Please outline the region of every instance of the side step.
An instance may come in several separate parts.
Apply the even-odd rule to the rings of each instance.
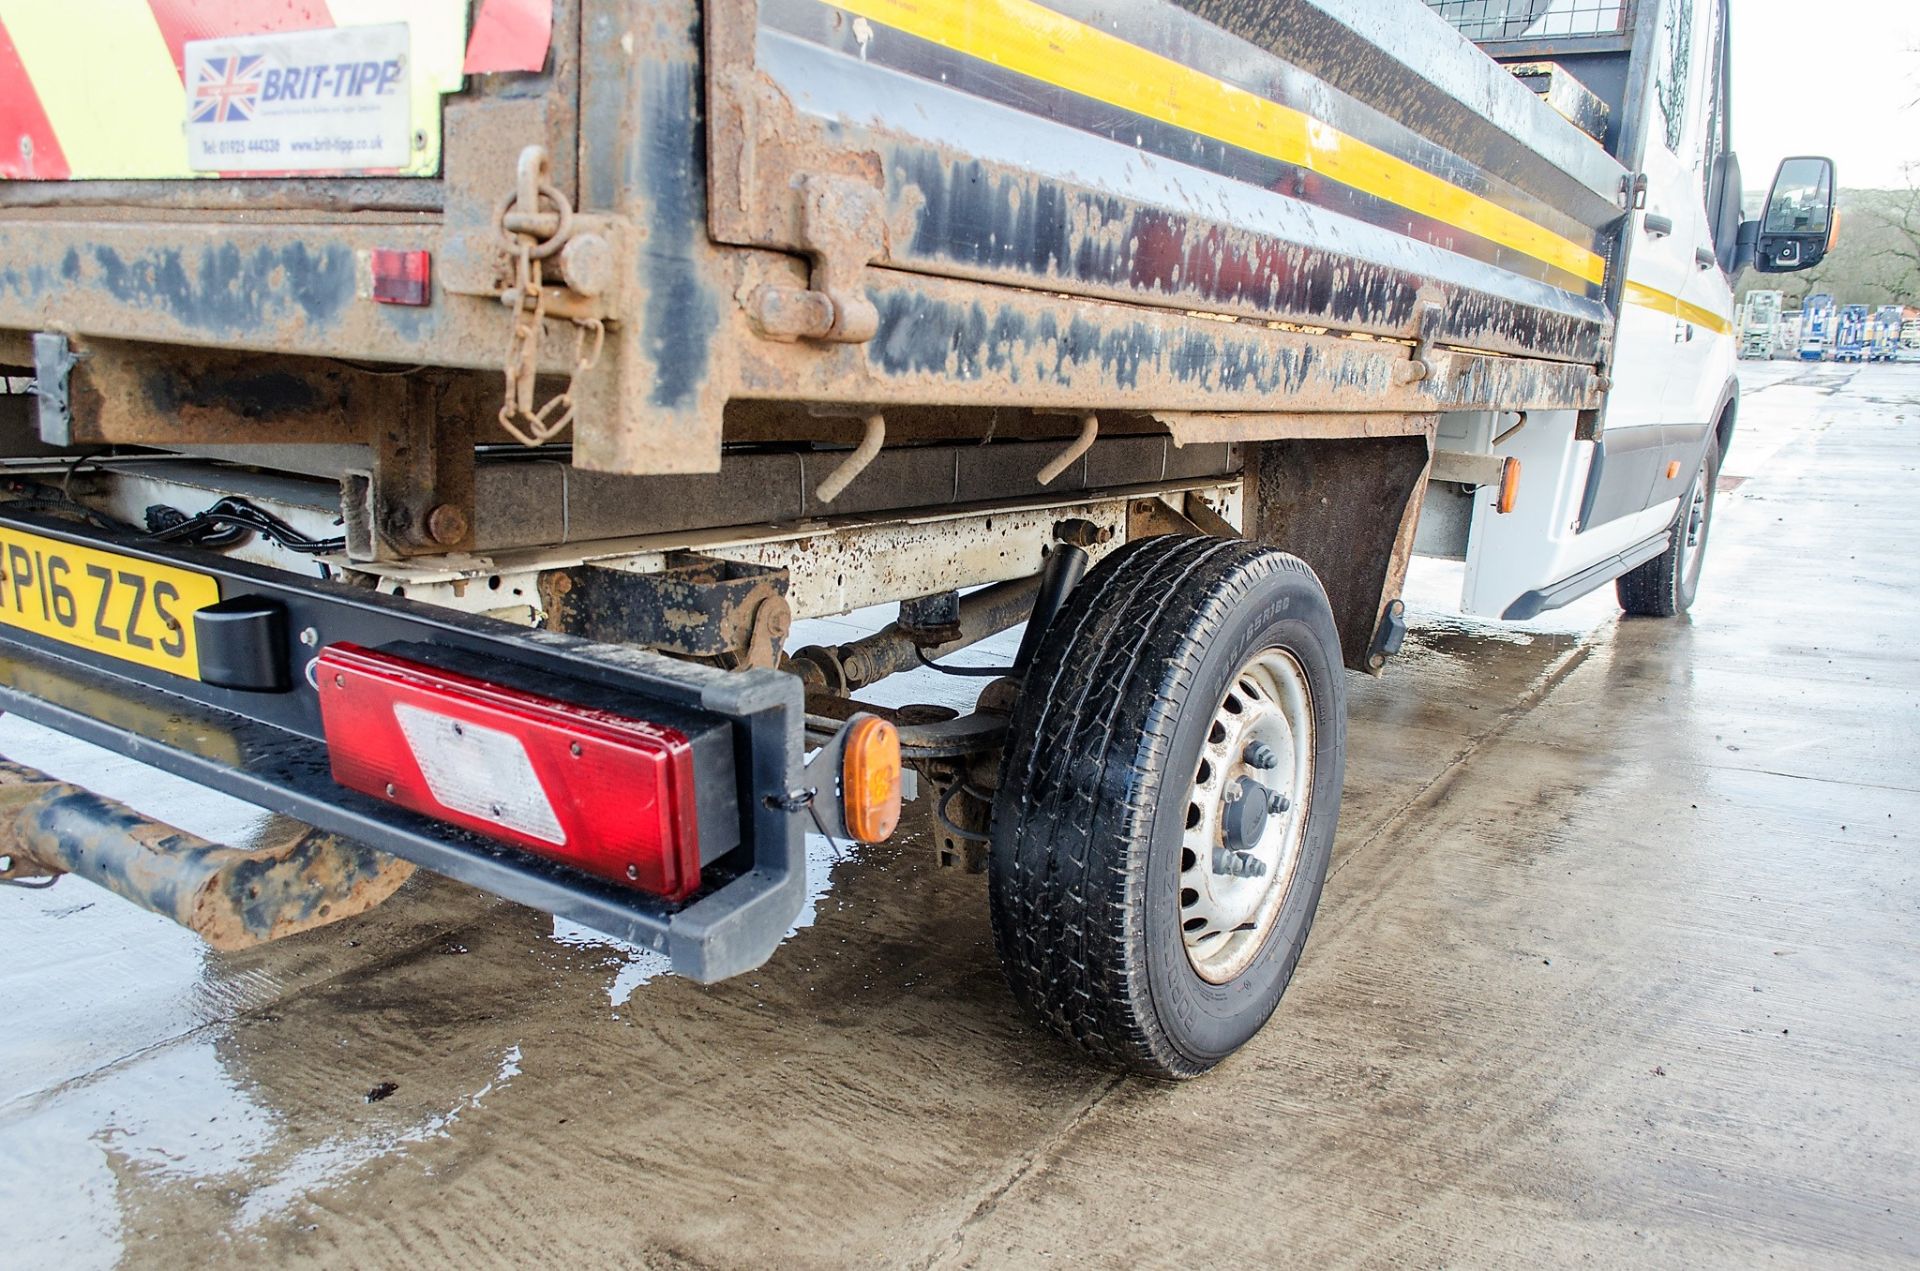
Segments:
[[[294,824],[275,841],[251,849],[220,845],[146,817],[129,807],[24,766],[0,760],[0,881],[77,875],[194,931],[219,951],[240,950],[364,913],[391,896],[416,870],[411,862],[311,827]]]

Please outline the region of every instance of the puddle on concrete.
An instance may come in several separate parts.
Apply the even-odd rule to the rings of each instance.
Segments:
[[[522,1055],[517,1043],[498,1055],[485,1082],[450,1104],[295,1148],[299,1128],[232,1076],[225,1053],[231,1035],[224,1025],[129,1060],[10,1118],[0,1159],[0,1194],[12,1198],[5,1208],[6,1246],[22,1265],[59,1265],[65,1268],[112,1267],[127,1255],[122,1229],[147,1188],[184,1186],[210,1197],[227,1214],[225,1236],[243,1238],[259,1224],[287,1212],[321,1188],[341,1185],[360,1169],[395,1151],[450,1133],[456,1123],[521,1073]],[[59,1203],[23,1203],[28,1196],[59,1198]]]
[[[239,1208],[233,1229],[243,1233],[271,1218],[282,1215],[320,1189],[336,1187],[365,1165],[405,1147],[448,1135],[462,1116],[481,1107],[484,1100],[522,1073],[522,1048],[514,1043],[501,1054],[492,1080],[448,1106],[397,1124],[377,1126],[353,1135],[336,1136],[294,1153],[268,1173],[265,1181],[252,1184]]]
[[[626,942],[557,916],[553,920],[552,938],[559,944],[573,949],[606,951],[605,962],[617,968],[608,989],[610,1004],[616,1011],[630,1000],[634,992],[658,977],[671,974],[669,958],[665,954]],[[822,835],[808,834],[806,846],[807,899],[798,917],[783,939],[790,939],[799,931],[813,925],[817,914],[817,902],[828,892],[834,868],[853,859],[854,847],[844,842],[830,841]]]
[[[1618,617],[1612,586],[1605,587],[1560,609],[1551,610],[1527,622],[1502,622],[1465,615],[1458,608],[1464,564],[1422,558],[1411,563],[1404,590],[1409,628],[1405,647],[1388,667],[1388,674],[1405,673],[1415,666],[1448,663],[1480,674],[1489,659],[1513,657],[1545,667],[1589,636],[1596,628]]]

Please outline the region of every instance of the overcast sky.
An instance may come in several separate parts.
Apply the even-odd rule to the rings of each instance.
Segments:
[[[1835,159],[1843,187],[1884,188],[1902,186],[1901,163],[1920,161],[1920,77],[1920,4],[1913,0],[1731,0],[1735,151],[1741,159],[1743,182],[1752,189],[1767,186],[1780,159],[1792,154],[1821,154]]]

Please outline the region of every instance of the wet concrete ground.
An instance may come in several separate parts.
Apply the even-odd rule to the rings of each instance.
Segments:
[[[836,862],[812,920],[761,973],[708,990],[659,975],[652,961],[457,885],[421,877],[373,915],[239,957],[210,954],[185,933],[72,879],[47,892],[0,891],[0,1262],[37,1266],[278,1262],[400,1267],[441,1262],[650,1266],[1275,1265],[1910,1265],[1920,1253],[1920,667],[1909,648],[1920,582],[1920,367],[1810,367],[1752,366],[1699,604],[1690,622],[1620,621],[1609,591],[1518,630],[1448,618],[1445,567],[1417,579],[1410,649],[1383,681],[1354,681],[1349,784],[1333,874],[1301,971],[1269,1030],[1212,1078],[1174,1088],[1088,1069],[1018,1015],[993,964],[981,879],[939,871],[920,836]],[[257,815],[15,721],[2,721],[0,749],[210,836],[247,834]]]

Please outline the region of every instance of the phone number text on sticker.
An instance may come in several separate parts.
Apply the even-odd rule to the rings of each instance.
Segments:
[[[0,622],[47,638],[104,655],[192,678],[200,676],[192,614],[220,600],[215,579],[179,568],[76,545],[11,528],[0,528]]]
[[[411,161],[413,146],[408,24],[390,24],[192,41],[184,46],[188,154],[191,167],[202,172],[400,169]]]

